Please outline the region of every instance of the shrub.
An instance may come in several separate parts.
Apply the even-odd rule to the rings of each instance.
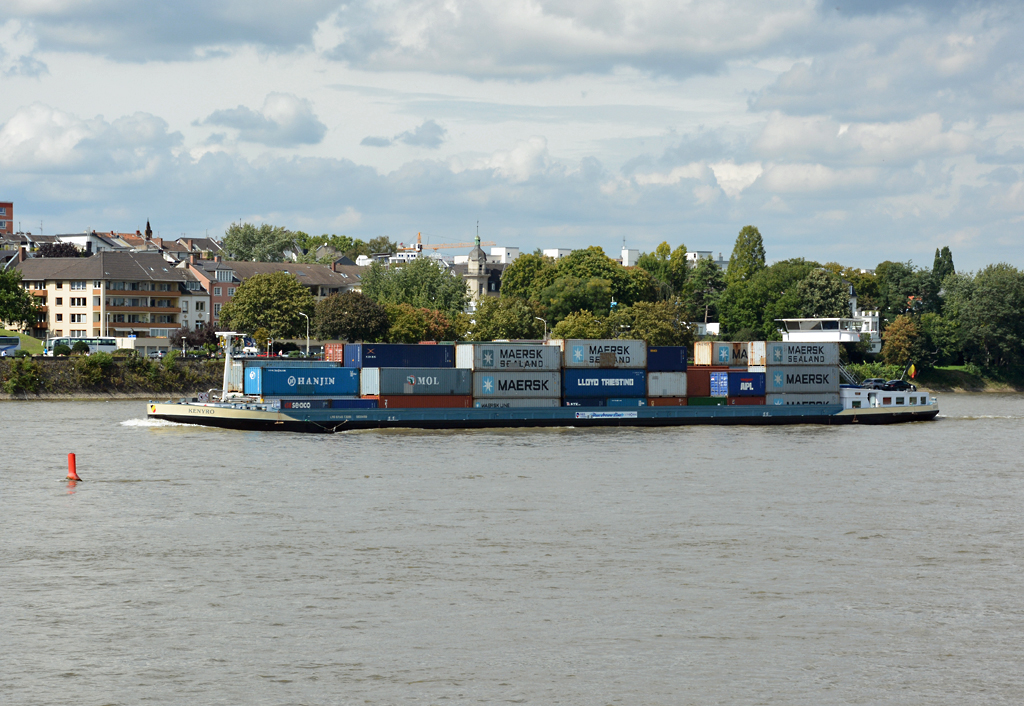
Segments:
[[[137,357],[137,352],[135,349],[119,348],[112,353],[114,358],[130,358]]]
[[[54,356],[67,356],[72,353],[72,349],[65,344],[57,344],[53,350]]]
[[[3,390],[9,394],[17,394],[23,392],[37,392],[40,386],[41,378],[38,364],[27,358],[15,358],[11,363],[10,369],[6,379],[3,383]]]
[[[110,354],[102,352],[98,352],[92,355],[79,357],[75,362],[75,368],[80,380],[83,385],[96,386],[106,381],[109,372],[113,365],[113,358]]]
[[[76,341],[72,347],[70,353],[78,355],[88,355],[90,350],[88,344],[82,341]]]

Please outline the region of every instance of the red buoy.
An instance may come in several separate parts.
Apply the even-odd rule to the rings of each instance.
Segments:
[[[67,478],[68,480],[77,481],[81,480],[76,471],[76,458],[74,453],[68,453],[68,473]]]

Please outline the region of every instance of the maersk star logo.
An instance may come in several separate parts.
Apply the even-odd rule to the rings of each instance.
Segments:
[[[287,383],[289,387],[295,386],[296,384],[296,378],[293,376],[289,376],[287,380]]]
[[[584,346],[573,346],[573,362],[583,362],[584,358]]]
[[[773,387],[783,387],[783,375],[780,371],[773,374]]]
[[[774,400],[774,405],[776,406],[780,406],[783,404],[783,400],[780,398]]]
[[[482,389],[485,394],[492,394],[494,391],[494,378],[491,376],[484,376],[482,382]]]
[[[484,367],[494,367],[494,351],[485,349],[482,354],[482,363]]]
[[[773,350],[773,362],[778,363],[783,362],[783,350],[779,347],[775,347]]]
[[[729,349],[724,347],[720,347],[718,353],[718,357],[720,362],[727,362],[729,359]]]

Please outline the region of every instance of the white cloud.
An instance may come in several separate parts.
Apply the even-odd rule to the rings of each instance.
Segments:
[[[266,97],[261,113],[241,105],[236,108],[216,111],[198,124],[218,126],[238,130],[238,140],[274,147],[291,147],[304,144],[318,144],[326,132],[326,126],[317,118],[309,101],[290,94],[272,93]]]
[[[0,24],[0,75],[9,77],[18,76],[37,77],[45,73],[49,70],[46,65],[34,56],[36,45],[35,38],[28,32],[24,30],[21,22],[12,19]]]

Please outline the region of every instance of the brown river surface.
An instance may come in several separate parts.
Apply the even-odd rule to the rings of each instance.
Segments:
[[[939,395],[942,417],[932,422],[886,427],[699,427],[653,430],[558,430],[443,432],[356,432],[331,436],[242,432],[145,422],[143,402],[0,402],[0,704],[1022,704],[1024,699],[1024,395]],[[82,484],[64,482],[67,452],[76,452]]]

